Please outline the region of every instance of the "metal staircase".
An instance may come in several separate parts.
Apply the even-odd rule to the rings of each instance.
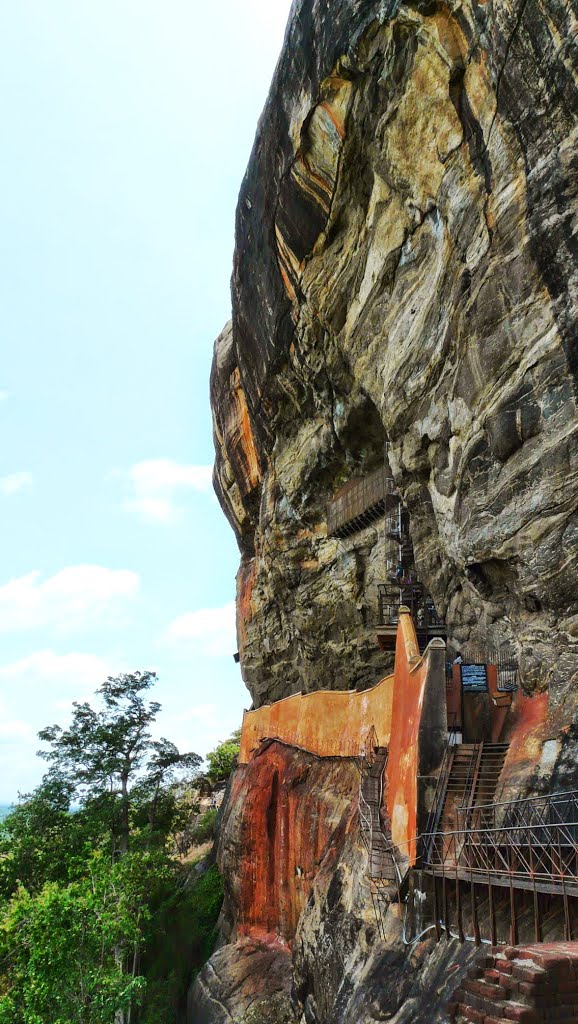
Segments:
[[[496,803],[499,782],[509,744],[501,743],[482,743],[479,767],[472,791],[470,801],[468,805],[467,822],[470,827],[482,828],[486,826],[483,820],[484,813],[482,808],[476,806]]]
[[[370,758],[365,757],[362,769],[359,799],[361,834],[369,856],[368,874],[371,879],[383,882],[390,882],[393,887],[397,887],[397,873],[391,847],[391,841],[385,833],[381,816],[381,810],[383,799],[383,780],[387,757],[387,748],[376,746]]]
[[[494,744],[481,742],[476,744],[455,744],[450,748],[449,763],[446,769],[446,780],[444,790],[438,796],[438,806],[432,830],[448,833],[464,826],[468,819],[472,807],[478,803],[488,804],[494,801],[495,796],[508,747],[508,744]]]
[[[385,914],[390,903],[400,899],[400,886],[402,882],[395,857],[392,841],[382,817],[384,778],[385,769],[387,762],[387,748],[380,746],[373,728],[368,736],[363,753],[357,761],[360,769],[359,816],[361,836],[368,854],[367,877],[373,902],[376,921],[381,934],[385,939]]]

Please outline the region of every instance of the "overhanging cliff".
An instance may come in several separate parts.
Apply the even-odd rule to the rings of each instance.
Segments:
[[[374,617],[375,587],[383,573],[378,531],[369,529],[349,541],[326,537],[326,502],[340,483],[379,465],[387,438],[392,471],[410,514],[412,537],[421,574],[460,643],[482,622],[494,643],[510,638],[517,648],[525,687],[547,688],[561,702],[576,676],[577,593],[576,304],[577,107],[575,5],[556,1],[448,4],[297,0],[239,199],[233,281],[233,323],[217,342],[211,389],[217,442],[216,489],[240,541],[239,636],[244,676],[257,704],[305,688],[371,684],[385,667],[367,636]]]
[[[239,198],[232,291],[233,319],[216,342],[211,387],[216,447],[215,486],[242,551],[236,591],[241,668],[261,724],[284,713],[262,707],[294,694],[322,690],[367,690],[392,669],[376,642],[377,587],[392,578],[385,551],[387,519],[356,514],[352,530],[328,531],[328,505],[351,482],[366,480],[388,461],[411,538],[417,570],[447,631],[451,657],[468,642],[507,652],[521,686],[507,723],[506,799],[576,786],[578,647],[578,419],[577,415],[578,323],[578,2],[558,0],[448,3],[371,0],[295,0],[284,45]],[[305,1024],[444,1021],[452,971],[462,971],[471,953],[451,941],[434,949],[431,934],[407,943],[404,904],[390,907],[384,935],[374,929],[368,888],[363,882],[367,861],[355,824],[357,793],[350,767],[272,742],[237,772],[221,842],[221,861],[229,890],[224,936],[240,942],[221,949],[202,976],[204,1007],[220,1002],[211,974],[220,966],[236,994],[235,966],[270,956],[281,972],[268,991],[288,986],[287,950],[292,952],[294,1003]],[[401,724],[388,749],[414,783],[417,760]],[[232,997],[206,1021],[235,1020]],[[521,928],[531,929],[531,914],[520,897]],[[298,728],[299,737],[324,729],[322,720]],[[508,928],[508,904],[500,909],[499,934]],[[480,895],[480,920],[495,913]],[[236,1007],[257,999],[250,985]],[[547,925],[557,938],[557,910]]]

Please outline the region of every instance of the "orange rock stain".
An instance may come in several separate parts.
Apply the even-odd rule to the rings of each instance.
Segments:
[[[262,474],[245,395],[241,382],[239,368],[236,366],[230,378],[230,402],[227,415],[225,445],[230,458],[235,453],[234,462],[242,468],[242,478],[240,484],[243,493],[248,494],[261,482]]]

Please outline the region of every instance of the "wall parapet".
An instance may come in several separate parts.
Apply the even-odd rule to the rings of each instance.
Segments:
[[[244,711],[239,759],[239,763],[247,763],[264,739],[277,739],[320,756],[358,756],[362,753],[367,734],[374,726],[380,744],[386,745],[389,741],[394,679],[393,675],[384,678],[369,690],[359,691],[320,690],[309,693],[297,693],[270,705],[265,705],[253,711]]]
[[[372,688],[362,691],[319,690],[308,693],[297,693],[274,703],[244,713],[242,729],[239,763],[247,763],[265,739],[277,739],[320,756],[360,756],[363,752],[367,736],[371,729],[375,729],[379,745],[389,746],[398,701],[406,706],[408,700],[402,698],[403,691],[409,687],[416,705],[415,712],[421,711],[422,689],[428,674],[431,646],[420,656],[414,625],[409,610],[401,607],[399,618],[396,649],[396,667],[393,674],[385,677]],[[418,678],[417,692],[411,681]]]

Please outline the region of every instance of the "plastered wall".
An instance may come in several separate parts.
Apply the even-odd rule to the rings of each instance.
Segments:
[[[277,738],[321,756],[355,756],[360,753],[370,730],[374,727],[380,744],[386,746],[389,742],[393,699],[394,677],[389,675],[368,691],[317,691],[307,694],[297,694],[275,703],[244,714],[239,761],[246,764],[264,738]]]

